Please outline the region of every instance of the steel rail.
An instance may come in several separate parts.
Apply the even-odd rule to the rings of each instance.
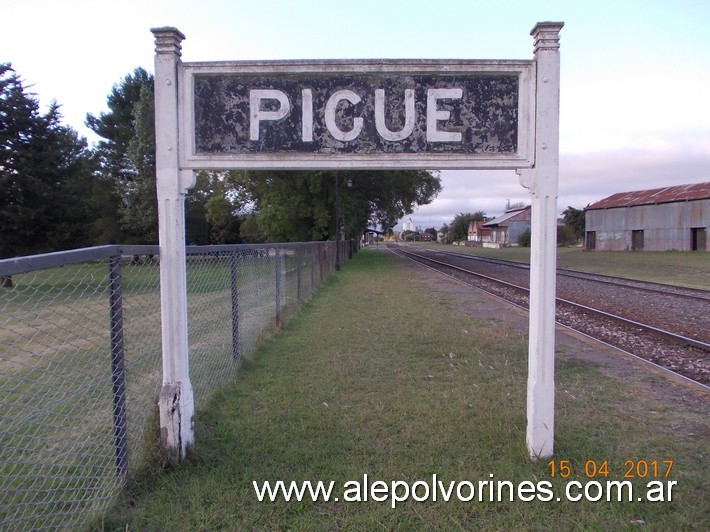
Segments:
[[[556,321],[557,325],[607,347],[613,349],[646,365],[670,378],[677,380],[682,383],[697,387],[707,393],[710,393],[710,386],[667,368],[645,358],[639,356],[618,346],[609,343],[563,323]],[[465,281],[446,274],[440,270],[428,265],[413,259],[408,259],[436,272],[451,277],[456,281],[463,283],[470,287],[480,290],[497,299],[513,306],[527,312],[528,308],[515,302],[505,298],[498,294],[488,291],[481,287],[474,286]],[[396,254],[399,254],[393,249],[389,247],[387,249]],[[407,259],[406,255],[402,254]]]
[[[515,289],[521,292],[529,292],[526,288],[470,271],[463,268],[432,259],[400,248],[396,250],[388,246],[389,250],[394,253],[451,278],[483,291],[492,296],[524,310],[528,310],[526,306],[522,305],[480,286],[475,286],[463,279],[458,278],[454,275],[447,274],[441,270],[414,258],[421,259],[478,277]],[[601,343],[646,364],[650,367],[682,382],[694,385],[706,392],[710,391],[710,386],[663,366],[628,351],[622,348],[590,335],[571,326],[555,320],[557,324],[570,330]],[[695,342],[693,339],[687,339],[666,331],[655,329],[666,339],[671,338],[675,340],[681,338]],[[644,330],[649,328],[644,324],[636,324],[637,328]],[[574,307],[579,307],[580,305],[562,300]],[[595,309],[587,308],[587,312],[598,313]],[[620,317],[620,321],[631,321]],[[688,342],[680,342],[686,344]]]
[[[689,346],[710,352],[710,344],[657,328],[650,325],[639,322],[561,298],[556,298],[556,301],[563,303],[574,308],[622,323],[631,327],[640,328],[657,336],[672,340],[676,343]],[[475,272],[412,252],[411,250],[400,250],[404,253],[450,268],[506,286],[520,291],[524,293],[530,293],[527,288],[482,274]]]
[[[663,283],[626,278],[621,278],[603,274],[579,271],[570,269],[558,268],[557,274],[564,277],[579,278],[584,280],[639,290],[654,293],[658,293],[671,296],[710,302],[710,290]],[[431,250],[426,247],[427,251],[440,254],[453,256],[471,260],[506,266],[525,270],[529,270],[529,264],[503,259],[498,259],[470,254],[439,250]]]

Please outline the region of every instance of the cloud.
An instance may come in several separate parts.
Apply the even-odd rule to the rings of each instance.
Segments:
[[[675,185],[710,181],[710,138],[706,138],[704,147],[701,142],[661,147],[657,149],[628,149],[595,153],[562,155],[561,159],[560,178],[560,200],[565,199],[567,204],[580,208],[617,192],[649,189]],[[564,202],[558,200],[558,206]]]

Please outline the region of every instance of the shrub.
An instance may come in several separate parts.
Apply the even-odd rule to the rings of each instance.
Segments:
[[[517,242],[519,246],[524,247],[530,247],[531,241],[531,232],[529,228],[528,228],[519,235],[518,238]]]

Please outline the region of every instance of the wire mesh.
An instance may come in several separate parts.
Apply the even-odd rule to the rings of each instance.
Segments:
[[[11,260],[0,261],[0,275],[11,277],[13,286],[0,289],[0,529],[68,529],[86,525],[109,506],[127,478],[139,465],[147,428],[155,413],[162,381],[159,264],[156,247],[133,246],[129,252],[113,245],[90,250],[91,260],[69,252],[25,258],[21,268]],[[250,354],[266,328],[276,326],[310,296],[334,269],[336,242],[294,244],[190,247],[186,259],[190,372],[197,409],[206,407],[213,392],[232,378],[242,358]]]

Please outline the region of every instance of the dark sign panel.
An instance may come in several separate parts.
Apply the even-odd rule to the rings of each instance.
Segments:
[[[518,75],[440,76],[415,76],[353,75],[333,77],[321,76],[291,76],[287,78],[272,76],[196,75],[194,81],[195,154],[252,154],[301,152],[319,154],[426,153],[515,154],[518,147]]]
[[[186,134],[180,151],[183,168],[338,168],[522,168],[532,166],[534,64],[530,61],[371,60],[357,61],[182,63],[179,83],[182,88],[181,126]]]

